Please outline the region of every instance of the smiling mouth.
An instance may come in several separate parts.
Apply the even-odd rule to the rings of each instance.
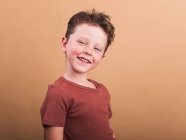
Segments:
[[[92,62],[87,59],[83,57],[76,57],[81,61],[82,61],[86,63],[90,63]]]

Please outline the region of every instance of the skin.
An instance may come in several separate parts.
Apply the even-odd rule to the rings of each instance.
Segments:
[[[62,42],[62,48],[63,50],[66,54],[66,69],[64,75],[64,77],[68,79],[69,80],[81,85],[93,88],[95,88],[95,86],[87,80],[87,73],[98,65],[104,56],[104,52],[107,41],[107,36],[103,30],[99,27],[85,24],[79,24],[75,29],[74,33],[70,35],[69,39],[67,41],[67,38],[63,37]]]
[[[85,24],[79,24],[75,29],[74,33],[70,35],[69,39],[68,39],[64,37],[62,39],[62,48],[66,55],[66,67],[65,72],[63,76],[67,79],[78,84],[91,88],[96,88],[94,84],[87,80],[87,73],[98,65],[104,56],[104,52],[107,41],[107,36],[103,30],[99,27]],[[62,127],[45,127],[44,132],[45,140],[62,140],[63,138],[63,132],[64,128]]]
[[[44,140],[63,140],[63,129],[65,128],[61,127],[45,127],[44,130]]]

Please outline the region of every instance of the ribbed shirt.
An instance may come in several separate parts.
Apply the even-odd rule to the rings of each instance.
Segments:
[[[105,86],[93,80],[88,80],[93,83],[96,87],[95,89],[83,86],[75,83],[68,80],[63,77],[61,77],[52,84],[48,86],[48,90],[45,99],[41,108],[41,117],[43,126],[55,126],[64,127],[64,140],[114,140],[113,136],[113,132],[110,127],[109,120],[112,116],[110,104],[110,96]]]

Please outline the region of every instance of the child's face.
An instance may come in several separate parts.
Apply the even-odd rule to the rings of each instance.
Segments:
[[[84,24],[80,24],[75,28],[74,33],[70,35],[69,39],[63,38],[62,42],[63,46],[63,50],[65,51],[67,60],[67,69],[68,69],[77,73],[82,73],[80,74],[86,73],[96,67],[99,63],[103,57],[105,48],[107,41],[107,36],[106,34],[100,27],[91,25]]]

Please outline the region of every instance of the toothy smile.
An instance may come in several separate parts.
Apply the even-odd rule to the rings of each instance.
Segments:
[[[88,59],[81,57],[77,57],[78,59],[86,63],[91,63]]]

